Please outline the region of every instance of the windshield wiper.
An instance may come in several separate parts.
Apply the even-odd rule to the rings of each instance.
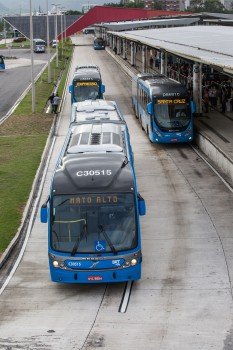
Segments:
[[[80,235],[74,245],[71,253],[71,256],[74,256],[78,249],[79,245],[83,238],[85,233],[86,233],[87,226],[88,225],[84,224],[83,228],[80,234]]]
[[[98,225],[98,227],[101,233],[103,233],[103,235],[109,246],[114,254],[117,255],[117,251],[111,241],[109,237],[104,229],[102,225]]]

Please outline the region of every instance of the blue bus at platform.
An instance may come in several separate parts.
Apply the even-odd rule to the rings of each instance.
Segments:
[[[4,56],[0,55],[0,70],[5,70],[5,67]]]
[[[144,73],[133,77],[132,82],[132,103],[136,116],[139,120],[144,130],[145,130],[151,142],[156,143],[176,143],[189,142],[193,140],[193,118],[196,111],[195,104],[190,98],[188,89],[178,82],[168,78],[160,73],[156,74]]]
[[[48,198],[41,208],[41,222],[48,222],[48,249],[51,280],[55,282],[66,283],[101,283],[131,281],[141,279],[141,264],[142,260],[140,230],[139,215],[145,215],[145,202],[138,192],[132,154],[127,126],[122,116],[118,114],[115,103],[110,101],[102,101],[101,109],[92,111],[89,107],[89,119],[74,121],[71,125],[65,142],[60,154],[52,180],[50,193]],[[87,109],[87,102],[93,103],[92,100],[76,104],[79,111]],[[105,120],[100,119],[105,111]],[[106,109],[103,108],[106,102]],[[95,117],[99,113],[99,118]]]
[[[96,50],[104,50],[105,48],[105,40],[101,37],[95,37],[93,43],[93,48]]]
[[[100,70],[97,65],[87,65],[81,66],[76,67],[74,75],[72,80],[72,84],[69,87],[69,91],[71,95],[71,103],[77,102],[81,102],[87,100],[91,100],[102,99],[105,91],[105,86],[103,85]]]

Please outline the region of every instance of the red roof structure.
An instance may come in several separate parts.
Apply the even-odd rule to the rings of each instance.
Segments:
[[[176,16],[184,14],[184,12],[174,11],[154,10],[150,10],[138,8],[124,8],[105,6],[95,6],[71,25],[71,26],[67,28],[66,33],[67,37],[72,35],[91,25],[96,24],[103,22],[125,21],[132,20],[146,19],[171,16]]]

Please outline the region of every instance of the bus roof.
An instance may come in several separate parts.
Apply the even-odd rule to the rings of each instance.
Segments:
[[[97,80],[101,81],[101,75],[98,66],[92,66],[84,66],[76,67],[75,72],[73,78],[73,80]]]
[[[137,76],[139,81],[141,81],[142,85],[143,85],[151,90],[151,94],[154,95],[166,97],[174,95],[172,96],[184,95],[188,95],[188,91],[186,87],[187,86],[182,85],[181,83],[167,77],[159,73],[157,74],[140,74]]]
[[[68,142],[63,149],[63,154],[54,175],[52,189],[54,194],[69,194],[91,192],[115,192],[113,191],[127,192],[132,191],[134,181],[131,166],[128,161],[127,155],[125,133],[126,125],[104,124],[91,124],[79,125],[71,128]],[[90,175],[84,175],[85,172]]]
[[[62,166],[55,172],[52,185],[52,192],[54,195],[65,194],[90,193],[97,193],[132,192],[134,188],[134,180],[131,165],[125,161],[124,155],[119,153],[115,154],[109,153],[98,153],[94,155],[91,152],[86,154],[74,154],[64,158],[63,161]],[[91,175],[84,176],[84,172]]]
[[[117,107],[116,103],[114,101],[102,100],[86,100],[86,101],[75,103],[73,105],[72,113],[71,122],[76,123],[99,122],[123,122],[125,123],[124,119]]]

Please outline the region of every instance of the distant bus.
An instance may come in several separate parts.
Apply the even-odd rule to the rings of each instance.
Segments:
[[[170,143],[189,142],[193,140],[193,116],[195,112],[195,103],[191,101],[187,88],[179,83],[160,74],[152,74],[146,73],[144,74],[139,74],[132,79],[132,103],[137,118],[139,118],[142,127],[146,132],[151,142],[158,143]]]
[[[46,46],[46,42],[44,40],[40,39],[34,39],[33,42],[33,49],[35,53],[44,53],[45,51]]]
[[[98,66],[94,65],[87,65],[83,66],[78,66],[75,71],[72,82],[72,85],[69,86],[69,91],[71,94],[71,103],[84,101],[89,100],[102,99],[105,91],[105,87],[102,83],[101,73]]]
[[[96,50],[104,50],[105,48],[105,40],[103,38],[99,37],[95,37],[93,43],[93,48]]]
[[[52,181],[49,197],[41,209],[41,222],[48,222],[48,249],[51,280],[55,282],[66,283],[102,283],[131,281],[141,279],[141,264],[142,260],[140,230],[139,215],[145,215],[146,209],[144,200],[137,191],[136,178],[133,162],[133,158],[127,126],[114,101],[87,101],[76,104],[80,115],[76,122],[72,124],[58,160]],[[83,114],[86,114],[85,121]]]
[[[0,70],[5,70],[5,67],[4,56],[0,55]]]
[[[89,28],[84,28],[82,32],[84,33],[82,34],[94,34],[95,32],[95,28],[93,27],[87,27]]]

